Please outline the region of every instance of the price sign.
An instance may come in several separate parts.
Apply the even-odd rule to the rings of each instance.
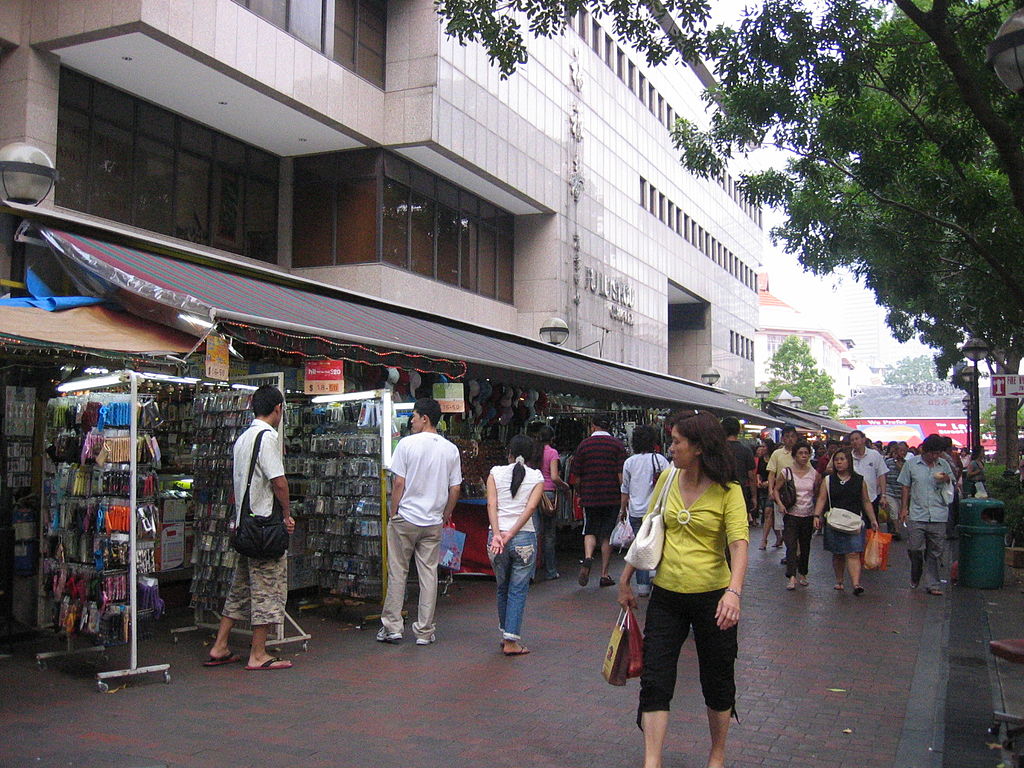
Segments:
[[[224,336],[212,333],[206,337],[205,370],[206,377],[220,381],[226,381],[229,377],[230,371],[228,343]]]
[[[464,384],[460,383],[434,383],[432,390],[433,398],[439,402],[443,413],[465,413],[465,407]]]
[[[307,361],[305,368],[304,389],[305,394],[313,395],[344,394],[344,361],[338,360]]]

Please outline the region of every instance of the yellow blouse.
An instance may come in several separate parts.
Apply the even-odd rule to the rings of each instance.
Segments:
[[[723,588],[729,585],[731,574],[724,552],[730,542],[750,539],[745,499],[740,484],[731,482],[727,491],[718,483],[711,484],[688,510],[684,509],[677,479],[668,492],[664,509],[665,539],[662,558],[653,583],[661,588],[680,593],[701,593]],[[667,471],[662,474],[652,494],[647,515],[653,512],[663,485],[672,473]]]

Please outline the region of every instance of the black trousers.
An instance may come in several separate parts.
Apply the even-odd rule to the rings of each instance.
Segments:
[[[806,576],[809,571],[809,559],[811,543],[814,532],[813,516],[804,517],[787,514],[784,517],[783,539],[786,547],[786,578],[797,576],[798,571],[800,575]]]
[[[644,653],[638,713],[653,711],[668,711],[674,693],[680,652],[692,626],[698,658],[700,682],[706,706],[715,711],[733,711],[735,702],[734,664],[737,654],[737,625],[723,631],[716,626],[715,613],[724,589],[701,593],[684,594],[663,589],[655,585],[648,605],[644,635]]]

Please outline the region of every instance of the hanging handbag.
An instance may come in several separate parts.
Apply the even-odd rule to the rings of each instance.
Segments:
[[[635,537],[631,524],[627,518],[621,518],[613,529],[610,538],[610,545],[620,550],[630,545]]]
[[[602,668],[603,677],[611,685],[624,686],[629,678],[639,677],[642,671],[643,661],[643,641],[642,634],[632,608],[620,612],[607,646]]]
[[[661,558],[664,541],[664,525],[663,512],[669,490],[676,479],[678,470],[674,466],[665,481],[653,510],[645,517],[625,557],[626,562],[638,570],[653,570],[657,568]]]
[[[840,533],[847,534],[859,534],[863,527],[863,518],[858,514],[849,510],[832,506],[830,492],[831,482],[831,478],[826,478],[826,487],[829,505],[829,509],[825,516],[826,524],[834,530]]]
[[[778,491],[778,495],[783,506],[787,511],[793,507],[797,501],[797,492],[793,475],[791,469],[787,467],[784,471],[787,478]]]
[[[553,499],[548,496],[548,492],[543,492],[538,506],[541,514],[547,517],[553,517],[556,513],[556,508]]]
[[[263,436],[267,430],[263,429],[255,438],[246,486],[240,506],[239,520],[231,540],[232,547],[240,554],[255,560],[267,560],[280,558],[288,550],[289,536],[285,528],[281,509],[275,496],[271,515],[267,517],[255,516],[252,512],[249,500],[252,480]]]

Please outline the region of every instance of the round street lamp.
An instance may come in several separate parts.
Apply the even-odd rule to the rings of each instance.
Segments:
[[[756,396],[760,399],[760,409],[763,411],[765,407],[767,397],[770,393],[770,389],[762,384],[756,387],[754,391]]]
[[[552,317],[547,320],[539,330],[541,338],[546,342],[555,346],[560,346],[568,339],[569,331],[567,323],[559,317]]]
[[[1019,95],[1024,94],[1024,9],[1019,9],[1012,14],[998,30],[996,38],[986,48],[986,62],[994,71],[999,80],[1010,90]]]
[[[967,359],[971,361],[972,366],[964,368],[961,373],[961,377],[969,386],[968,396],[969,402],[968,406],[970,412],[968,417],[969,431],[969,442],[972,450],[979,449],[981,445],[980,436],[980,407],[978,362],[986,357],[989,351],[985,342],[976,337],[971,337],[963,345],[962,352]]]
[[[801,409],[803,405],[803,400],[800,396],[796,396],[791,400],[790,405],[794,408]]]
[[[721,376],[720,372],[713,367],[710,367],[702,373],[700,377],[703,383],[709,386],[713,386],[720,380]]]
[[[58,174],[52,161],[46,153],[32,145],[21,142],[14,142],[0,148],[0,196],[4,201],[28,205],[38,205],[49,193],[58,178]]]
[[[976,363],[985,358],[989,350],[986,343],[982,340],[976,337],[971,337],[963,344],[962,351],[966,358],[976,364]]]
[[[964,395],[961,401],[964,408],[969,408],[971,404],[971,399],[969,395]]]
[[[822,405],[818,407],[818,412],[821,416],[826,417],[829,415],[830,410],[827,405]]]

